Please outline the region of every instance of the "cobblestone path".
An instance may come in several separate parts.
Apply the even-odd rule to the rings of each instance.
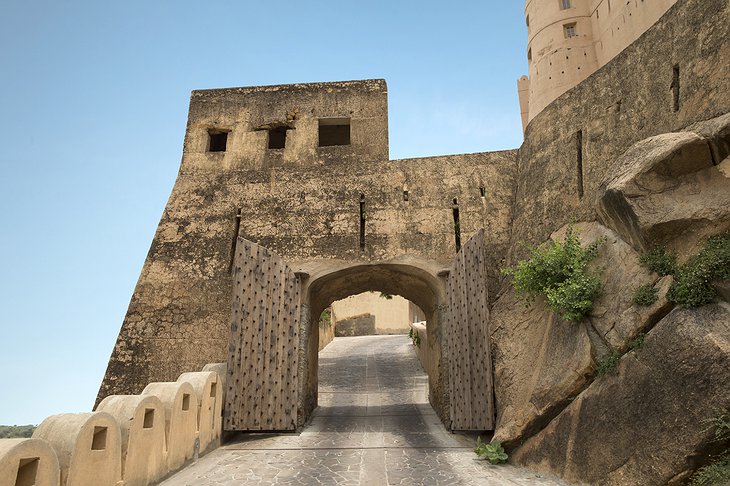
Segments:
[[[368,336],[336,339],[319,354],[319,405],[310,423],[297,434],[247,434],[207,455],[161,484],[165,486],[266,485],[558,485],[562,483],[510,465],[492,466],[473,455],[474,437],[448,433],[428,403],[428,382],[407,336]]]

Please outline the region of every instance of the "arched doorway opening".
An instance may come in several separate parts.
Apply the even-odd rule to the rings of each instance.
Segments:
[[[439,365],[442,354],[440,334],[440,324],[445,319],[446,299],[445,286],[437,265],[431,262],[417,262],[399,263],[381,263],[344,265],[313,273],[304,281],[302,292],[302,328],[299,365],[299,395],[300,425],[309,417],[317,405],[318,390],[319,340],[319,316],[332,302],[367,291],[374,291],[392,295],[399,295],[412,302],[424,312],[429,334],[425,350],[432,365],[429,377],[429,401],[444,422],[448,413],[448,405],[443,390],[446,377],[442,376]]]

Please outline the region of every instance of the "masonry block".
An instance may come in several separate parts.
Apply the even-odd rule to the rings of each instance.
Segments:
[[[102,411],[108,413],[114,417],[120,426],[121,438],[122,477],[124,481],[124,486],[144,486],[155,482],[163,477],[167,473],[165,433],[165,408],[158,397],[151,395],[114,395],[106,398],[97,406],[97,411]]]
[[[60,468],[60,486],[116,486],[121,480],[121,435],[119,426],[112,415],[104,412],[95,412],[91,413],[67,414],[54,415],[45,419],[34,432],[33,438],[46,440],[56,452]]]
[[[40,439],[0,439],[0,486],[58,486],[60,481],[60,471],[58,459],[50,444]]]
[[[220,415],[222,404],[222,389],[218,380],[218,374],[213,371],[202,371],[200,372],[188,372],[180,375],[177,382],[187,382],[192,385],[198,398],[197,426],[200,451],[204,452],[215,442],[220,435],[219,429],[216,429],[216,413]]]

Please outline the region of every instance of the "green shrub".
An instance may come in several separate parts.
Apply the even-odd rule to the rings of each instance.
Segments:
[[[319,326],[327,328],[331,326],[331,313],[329,309],[325,309],[320,315],[319,322]]]
[[[726,451],[709,464],[697,470],[691,478],[690,486],[727,486],[730,482],[730,451]]]
[[[634,294],[633,300],[634,304],[642,306],[649,306],[655,303],[658,299],[658,289],[654,288],[654,286],[650,284],[646,284],[641,286],[637,288]]]
[[[480,438],[478,436],[477,443],[477,447],[473,450],[480,458],[488,460],[491,464],[498,464],[506,462],[508,460],[508,456],[499,441],[494,441],[490,443],[482,443]]]
[[[642,254],[639,258],[641,264],[649,270],[657,273],[662,276],[673,274],[676,267],[676,255],[668,252],[664,246],[658,246],[649,251]]]
[[[9,438],[30,438],[37,426],[31,425],[26,425],[16,426],[18,425],[8,426],[0,425],[0,439]]]
[[[600,376],[605,376],[611,374],[615,374],[617,367],[622,356],[621,352],[613,351],[597,363],[597,374]]]
[[[671,302],[683,307],[692,308],[709,303],[714,299],[716,292],[713,283],[717,281],[730,279],[730,231],[708,239],[700,252],[691,258],[683,265],[677,269],[674,281],[668,293],[668,298]]]
[[[634,340],[630,343],[630,349],[633,350],[639,350],[643,348],[645,339],[646,338],[646,334],[642,332],[638,334]]]
[[[413,345],[420,348],[421,340],[419,333],[415,329],[411,328],[408,335],[410,339],[411,338]]]
[[[594,299],[600,294],[601,284],[597,276],[587,271],[587,265],[596,255],[605,238],[600,239],[583,249],[577,235],[569,227],[564,242],[548,242],[530,250],[530,259],[518,261],[516,266],[502,270],[504,274],[510,276],[518,296],[530,303],[538,295],[543,295],[546,299],[548,306],[567,320],[578,321],[592,310]]]

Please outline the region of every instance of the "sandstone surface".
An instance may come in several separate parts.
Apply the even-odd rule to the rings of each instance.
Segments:
[[[595,222],[572,225],[584,246],[605,237],[598,256],[588,267],[599,274],[603,287],[602,295],[595,302],[593,311],[581,322],[569,322],[562,319],[548,308],[541,298],[528,306],[519,302],[512,289],[499,298],[492,311],[492,335],[498,417],[495,439],[503,441],[509,448],[542,428],[591,382],[596,362],[612,351],[624,351],[639,334],[650,328],[672,308],[665,298],[672,277],[660,279],[640,266],[637,253],[614,232]],[[637,306],[632,302],[634,290],[641,285],[655,283],[659,291],[659,300],[650,307]],[[553,239],[563,241],[567,226],[554,233]]]
[[[718,303],[693,310],[675,309],[649,333],[642,348],[625,355],[619,363],[617,374],[599,378],[542,431],[530,439],[511,456],[514,461],[540,471],[559,475],[570,482],[598,485],[645,485],[674,484],[687,477],[711,446],[712,433],[701,422],[730,406],[730,389],[726,386],[730,379],[730,304]]]
[[[717,120],[697,127],[717,142],[712,145],[708,139],[693,132],[668,133],[648,138],[635,144],[618,159],[616,172],[608,176],[602,183],[596,208],[601,221],[616,231],[637,250],[643,251],[657,245],[666,245],[683,256],[697,251],[703,239],[730,228],[730,160],[716,162],[715,158],[725,152],[721,133],[723,128]]]

